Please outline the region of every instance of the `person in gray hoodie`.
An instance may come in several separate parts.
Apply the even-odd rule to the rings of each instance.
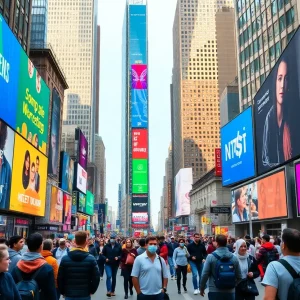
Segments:
[[[20,250],[21,251],[24,245],[24,240],[22,236],[15,235],[17,236],[12,236],[9,240],[9,247],[8,251],[9,255],[9,258],[11,262],[9,265],[9,270],[7,270],[11,273],[14,268],[22,257]]]
[[[204,291],[207,282],[209,279],[209,291],[208,296],[209,300],[215,300],[219,299],[226,300],[235,300],[235,288],[229,289],[218,289],[215,284],[217,258],[213,254],[209,254],[206,259],[202,274],[200,285],[200,295],[204,297],[205,293]],[[236,283],[237,284],[242,278],[241,270],[239,264],[238,259],[228,250],[227,245],[227,237],[223,235],[219,235],[216,237],[217,249],[213,253],[218,255],[220,257],[226,257],[230,259],[234,266]]]

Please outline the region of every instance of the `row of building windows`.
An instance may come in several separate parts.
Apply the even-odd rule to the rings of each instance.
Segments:
[[[255,13],[255,11],[259,11],[260,7],[264,6],[266,4],[266,0],[237,0],[236,3],[236,10],[238,14],[244,11],[247,15],[247,18],[249,18],[249,16],[253,16]],[[282,7],[290,2],[290,0],[276,0],[272,1],[272,6],[274,6],[274,9],[277,8],[280,10]]]

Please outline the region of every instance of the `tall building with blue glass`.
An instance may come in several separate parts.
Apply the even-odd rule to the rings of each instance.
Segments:
[[[48,13],[48,0],[33,0],[32,3],[32,11],[31,32],[31,48],[44,48],[47,42],[47,35]]]

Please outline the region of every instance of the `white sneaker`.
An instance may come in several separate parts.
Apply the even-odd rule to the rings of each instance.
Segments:
[[[200,294],[200,289],[196,290],[198,291],[198,294]]]
[[[194,295],[196,295],[200,293],[199,290],[200,289],[195,289],[194,291]]]

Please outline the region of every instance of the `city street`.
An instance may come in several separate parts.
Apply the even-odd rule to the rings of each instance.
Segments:
[[[193,295],[192,277],[191,274],[188,274],[188,278],[187,285],[188,293],[183,293],[183,290],[181,295],[178,295],[176,281],[170,280],[168,286],[168,292],[171,300],[179,300],[186,299],[184,300],[204,299],[202,300],[208,299],[207,292],[204,298],[199,295]],[[124,299],[123,279],[124,278],[120,276],[120,272],[118,272],[117,280],[116,293],[116,297],[112,297],[112,299],[119,300]],[[104,295],[106,299],[106,286],[105,282],[106,277],[104,275],[104,280],[101,281],[97,292],[92,298],[94,300],[99,299],[103,299]],[[257,284],[260,294],[255,300],[259,300],[263,299],[264,291],[264,289],[261,284],[257,281]],[[129,297],[129,299],[136,299],[136,295],[134,292],[134,296]]]

